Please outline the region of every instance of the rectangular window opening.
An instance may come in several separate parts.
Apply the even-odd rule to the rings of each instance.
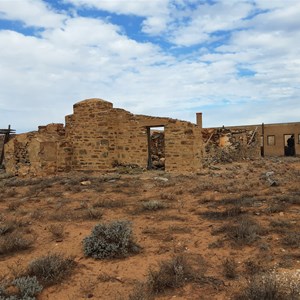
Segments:
[[[274,146],[275,144],[275,135],[268,135],[267,138],[267,144],[270,146]]]

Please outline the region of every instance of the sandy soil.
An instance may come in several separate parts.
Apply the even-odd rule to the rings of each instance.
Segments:
[[[163,293],[155,296],[156,299],[233,299],[235,294],[241,290],[253,273],[272,270],[277,274],[298,274],[300,267],[300,238],[287,242],[285,237],[295,235],[299,227],[300,197],[300,158],[276,158],[212,165],[197,174],[169,174],[151,171],[143,172],[124,168],[118,172],[108,174],[86,173],[72,173],[42,178],[5,178],[4,174],[0,180],[0,227],[10,221],[20,221],[23,225],[22,234],[30,236],[34,241],[29,249],[0,254],[0,268],[1,280],[11,278],[22,271],[32,260],[50,253],[60,253],[74,258],[76,266],[70,275],[60,283],[46,288],[40,293],[37,299],[99,299],[112,300],[129,299],[129,295],[134,291],[138,282],[146,281],[150,268],[157,269],[161,261],[165,261],[177,255],[194,255],[201,258],[201,266],[198,266],[203,280],[185,284],[182,288],[168,289]],[[127,220],[131,222],[135,241],[142,249],[140,253],[125,258],[98,260],[84,256],[82,240],[89,235],[96,224],[110,222],[116,220]],[[236,239],[225,229],[237,224],[241,217],[249,217],[263,229],[250,241]],[[225,274],[224,263],[228,259],[233,259],[236,264],[234,279]],[[143,204],[151,200],[158,201],[164,208],[156,210],[145,210]],[[272,187],[267,179],[266,172],[273,172],[269,177],[277,183]]]

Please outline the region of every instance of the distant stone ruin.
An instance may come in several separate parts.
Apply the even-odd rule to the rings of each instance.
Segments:
[[[260,139],[258,134],[257,127],[249,129],[243,128],[231,129],[224,127],[220,128],[202,129],[202,135],[204,144],[204,159],[206,163],[228,163],[244,159],[252,159],[260,157],[261,152],[260,145]]]
[[[39,127],[38,131],[31,132],[17,135],[5,145],[5,167],[7,172],[17,175],[39,175],[56,174],[57,172],[113,170],[116,165],[136,165],[147,169],[156,168],[160,165],[168,172],[196,172],[202,168],[203,149],[201,127],[192,123],[175,119],[136,115],[122,109],[114,108],[112,103],[99,99],[89,99],[73,104],[73,114],[65,117],[65,124],[51,124]],[[164,153],[153,153],[153,144],[154,140],[150,130],[157,127],[163,128],[163,140],[159,141]],[[158,163],[155,159],[154,155],[158,156]]]

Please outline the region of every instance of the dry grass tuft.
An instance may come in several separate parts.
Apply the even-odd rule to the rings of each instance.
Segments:
[[[41,284],[45,287],[53,285],[59,283],[64,279],[70,275],[76,264],[73,258],[69,257],[65,257],[61,254],[48,254],[48,255],[38,258],[32,261],[29,265],[26,272],[30,276],[36,276]]]
[[[53,240],[62,240],[64,238],[65,234],[64,229],[64,225],[62,224],[51,224],[48,228],[48,229],[52,236]]]
[[[262,299],[275,300],[295,300],[299,299],[300,295],[300,288],[299,279],[295,280],[287,274],[283,276],[274,273],[263,273],[252,277],[249,281],[246,287],[237,294],[234,299],[237,300],[258,300]]]
[[[198,256],[192,256],[178,255],[169,260],[160,262],[158,269],[150,268],[148,274],[146,282],[139,282],[136,286],[133,292],[129,297],[130,300],[145,300],[152,299],[159,295],[164,293],[168,290],[176,289],[183,286],[188,283],[195,282],[200,282],[204,274],[206,267],[204,262],[202,258]]]
[[[237,265],[236,261],[232,258],[226,258],[223,262],[222,264],[224,276],[228,279],[234,279],[238,277],[237,269]]]

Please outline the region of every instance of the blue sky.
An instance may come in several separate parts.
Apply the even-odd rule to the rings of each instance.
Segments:
[[[100,98],[113,102],[115,107],[123,108],[137,114],[171,117],[195,122],[195,112],[203,112],[203,127],[299,121],[300,111],[300,2],[296,0],[209,0],[49,0],[0,0],[0,128],[4,128],[9,124],[19,132],[36,130],[38,126],[54,122],[64,122],[64,116],[71,113],[73,104],[86,98]]]

